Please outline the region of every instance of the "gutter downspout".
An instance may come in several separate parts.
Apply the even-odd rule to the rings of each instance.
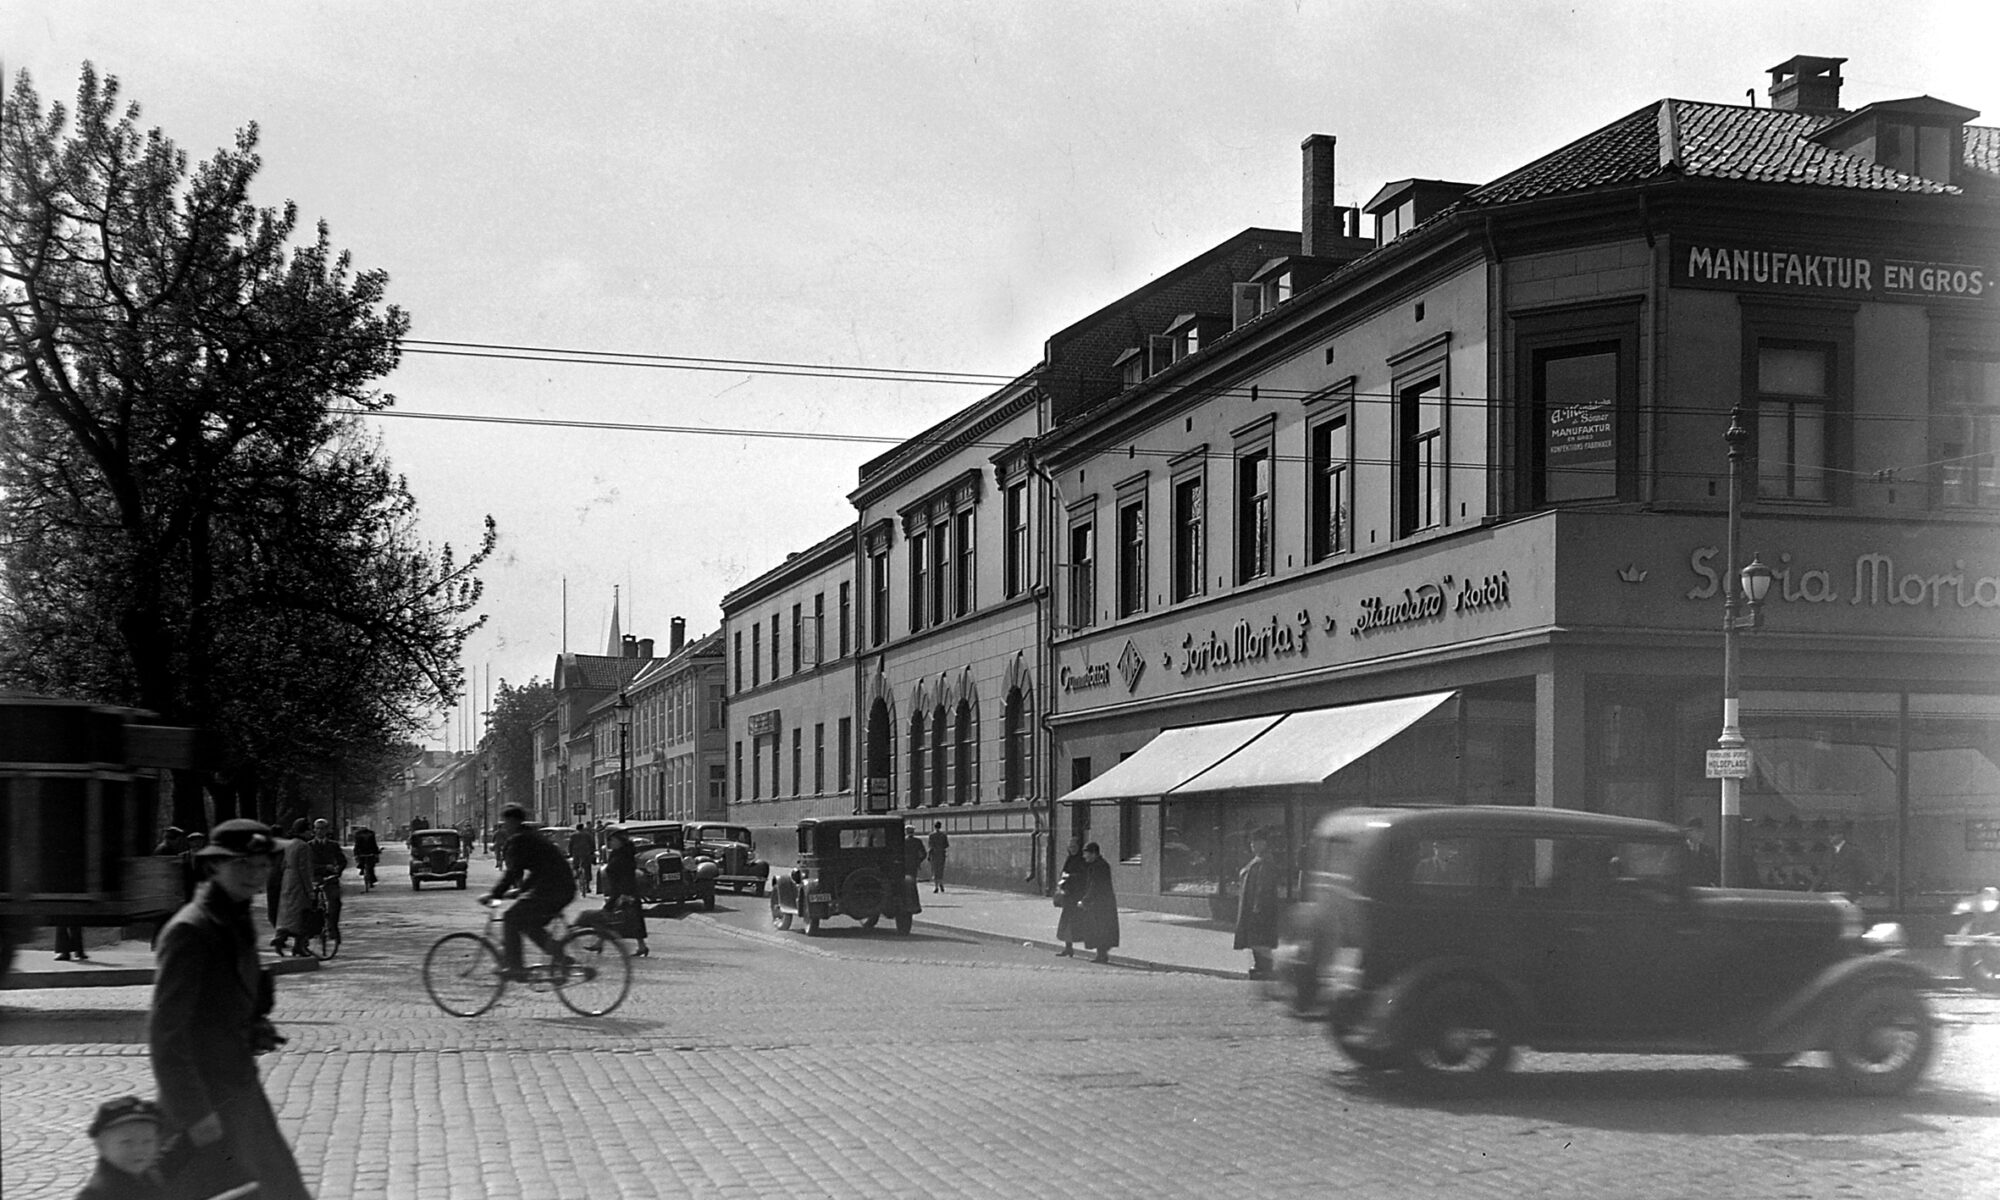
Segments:
[[[1037,721],[1040,735],[1036,740],[1046,758],[1046,827],[1038,818],[1033,836],[1042,842],[1038,848],[1031,839],[1030,874],[1027,881],[1033,881],[1040,870],[1044,895],[1048,894],[1055,875],[1056,796],[1059,790],[1058,767],[1053,749],[1052,717],[1056,694],[1051,682],[1053,669],[1053,589],[1050,581],[1053,514],[1061,510],[1059,484],[1031,449],[1028,460],[1029,470],[1047,485],[1038,497],[1040,512],[1037,533],[1036,610],[1037,686],[1047,697],[1040,706]]]

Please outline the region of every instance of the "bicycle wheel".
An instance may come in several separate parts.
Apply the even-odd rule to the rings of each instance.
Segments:
[[[606,1016],[621,1004],[630,987],[630,968],[628,952],[622,940],[600,929],[575,930],[558,943],[558,953],[564,967],[556,976],[556,991],[563,1003],[574,1012],[587,1016]]]
[[[337,955],[340,947],[340,939],[337,931],[323,918],[320,930],[308,943],[308,948],[314,957],[322,961],[330,960]]]
[[[491,942],[471,932],[458,932],[440,939],[427,953],[422,970],[425,987],[432,1000],[444,1011],[454,1016],[471,1017],[483,1013],[497,1001],[505,987],[500,953]]]

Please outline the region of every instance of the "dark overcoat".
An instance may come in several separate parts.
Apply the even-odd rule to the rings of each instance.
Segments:
[[[1086,947],[1093,950],[1107,950],[1119,945],[1119,921],[1111,865],[1101,857],[1095,861],[1087,863],[1082,871],[1083,889],[1075,910],[1075,932]]]
[[[1234,949],[1267,949],[1275,947],[1278,939],[1279,905],[1276,870],[1266,858],[1259,856],[1251,859],[1239,873],[1239,901],[1235,929]]]
[[[195,899],[179,910],[159,935],[148,1037],[151,1061],[167,1130],[181,1133],[213,1113],[222,1125],[221,1151],[261,1186],[259,1200],[310,1200],[297,1165],[263,1089],[255,1058],[257,1042],[274,999],[269,976],[260,966],[248,904],[233,901],[217,882],[207,881],[198,888]]]
[[[1067,855],[1058,877],[1056,897],[1061,906],[1056,937],[1066,944],[1080,940],[1081,936],[1078,930],[1078,904],[1082,895],[1085,860],[1080,852]]]

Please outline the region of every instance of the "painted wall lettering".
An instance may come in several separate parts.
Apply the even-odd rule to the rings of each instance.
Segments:
[[[1312,621],[1307,610],[1300,610],[1287,622],[1274,616],[1262,625],[1253,625],[1248,619],[1240,620],[1227,631],[1209,631],[1205,638],[1190,634],[1184,637],[1180,647],[1179,671],[1182,676],[1283,657],[1306,654]]]
[[[1882,300],[1987,299],[2000,289],[1992,264],[1938,262],[1823,253],[1786,247],[1745,247],[1692,244],[1672,257],[1672,277],[1675,285],[1877,298]]]
[[[1778,556],[1771,597],[1789,603],[1843,603],[1852,606],[1955,608],[2000,608],[2000,575],[1982,575],[1968,571],[1964,559],[1955,560],[1950,573],[1900,570],[1890,555],[1869,551],[1855,557],[1851,571],[1798,565],[1789,553]],[[1708,600],[1721,596],[1721,570],[1716,560],[1720,552],[1716,546],[1695,547],[1689,558],[1690,570],[1701,582],[1684,594],[1689,600]],[[1844,594],[1839,586],[1843,578],[1851,584]]]

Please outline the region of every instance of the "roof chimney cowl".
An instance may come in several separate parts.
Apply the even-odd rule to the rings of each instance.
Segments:
[[[1844,81],[1839,69],[1847,59],[1801,55],[1768,69],[1771,80],[1769,92],[1772,109],[1813,113],[1832,113],[1841,111],[1840,90]]]

